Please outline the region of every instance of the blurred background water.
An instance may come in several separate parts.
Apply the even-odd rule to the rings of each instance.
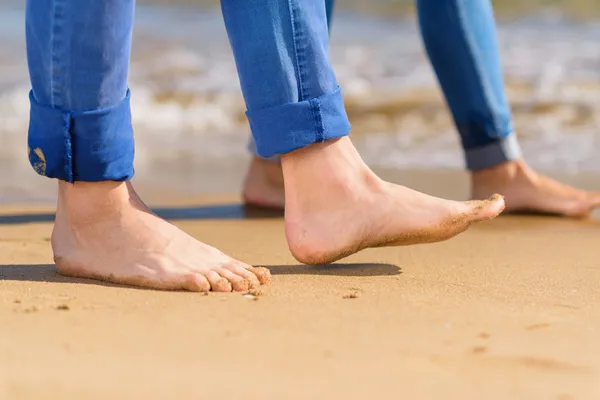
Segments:
[[[249,134],[237,77],[217,1],[205,0],[138,0],[130,79],[133,96],[133,110],[137,146],[136,159],[137,179],[183,190],[232,191],[232,184],[221,184],[215,177],[222,171],[231,173],[230,162],[248,159],[246,148]],[[331,50],[335,71],[345,94],[347,107],[353,126],[353,139],[366,161],[376,167],[399,169],[463,169],[463,161],[458,139],[424,51],[415,21],[412,0],[338,0],[332,31]],[[494,2],[497,11],[502,57],[508,94],[513,108],[518,135],[530,164],[549,172],[576,173],[600,173],[600,3],[596,0],[545,1],[541,0],[498,0]],[[0,178],[0,202],[28,200],[45,201],[49,197],[29,188],[48,186],[47,180],[35,176],[26,159],[26,138],[29,88],[24,45],[24,0],[0,0],[0,170],[5,171]]]

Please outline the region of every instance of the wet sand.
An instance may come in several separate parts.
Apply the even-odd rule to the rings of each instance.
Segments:
[[[509,216],[479,226],[449,242],[433,245],[365,251],[332,266],[299,266],[286,249],[282,221],[277,215],[245,214],[234,196],[199,195],[163,197],[164,191],[146,189],[146,196],[163,205],[158,211],[188,232],[238,258],[271,268],[274,281],[258,295],[161,292],[121,287],[100,282],[62,277],[54,272],[49,242],[52,216],[50,207],[5,205],[0,210],[0,399],[101,399],[112,398],[185,399],[344,399],[383,398],[431,399],[597,399],[600,395],[600,246],[600,222]],[[465,181],[461,174],[415,174],[411,183],[419,189],[455,197],[464,195]]]

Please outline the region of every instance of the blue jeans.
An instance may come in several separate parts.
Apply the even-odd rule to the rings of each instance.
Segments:
[[[505,95],[496,34],[496,29],[492,6],[489,0],[416,0],[421,33],[428,55],[437,76],[460,136],[465,155],[467,168],[471,170],[482,170],[521,157],[521,150],[513,130],[511,111]],[[325,0],[330,14],[335,0]],[[256,146],[251,139],[249,147],[252,151]],[[278,161],[275,156],[271,160]]]
[[[127,84],[134,9],[134,0],[105,0],[101,1],[61,0],[28,0],[26,4],[26,32],[27,54],[32,90],[30,94],[31,109],[28,141],[30,163],[39,174],[71,182],[78,181],[129,180],[133,175],[134,142],[130,110],[130,97]]]
[[[30,161],[35,170],[42,175],[67,181],[125,181],[133,177],[134,141],[130,110],[130,93],[127,85],[135,0],[27,0],[26,15],[26,31],[28,62],[32,88],[30,95],[31,110],[28,140]],[[350,128],[339,87],[329,61],[327,11],[323,0],[222,0],[221,4],[229,38],[233,50],[250,123],[259,154],[264,157],[287,153],[314,143],[348,135]]]

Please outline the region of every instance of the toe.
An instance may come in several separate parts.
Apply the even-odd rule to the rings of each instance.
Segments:
[[[262,267],[251,267],[247,269],[254,274],[258,279],[261,284],[263,285],[271,283],[271,275],[270,271],[266,268]]]
[[[230,284],[233,290],[237,292],[241,291],[245,291],[249,290],[250,286],[250,282],[246,279],[226,269],[222,268],[216,271],[221,277],[227,280]]]
[[[207,292],[211,290],[211,286],[206,277],[200,274],[192,273],[187,276],[185,283],[185,289],[190,291],[197,292]]]
[[[226,265],[223,268],[247,280],[251,288],[254,288],[260,286],[260,281],[254,273],[250,271],[251,266],[238,262],[239,263],[234,263]]]
[[[210,284],[212,291],[217,292],[232,292],[232,286],[228,280],[224,278],[218,273],[214,271],[208,271],[205,276]]]
[[[589,192],[588,197],[589,199],[590,209],[592,209],[600,207],[600,192]]]
[[[505,208],[505,204],[503,196],[495,194],[488,199],[480,201],[471,201],[467,203],[472,211],[469,212],[471,219],[470,217],[470,222],[476,222],[494,218],[500,214]]]

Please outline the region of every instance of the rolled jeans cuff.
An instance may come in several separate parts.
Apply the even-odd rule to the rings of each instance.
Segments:
[[[475,171],[493,167],[508,161],[516,160],[522,157],[522,152],[516,135],[514,132],[502,138],[489,144],[476,148],[466,149],[465,152],[466,163],[468,170]]]
[[[268,158],[278,154],[285,154],[312,144],[349,135],[350,129],[350,124],[346,113],[340,87],[336,91],[305,101],[297,102],[246,113],[255,140],[257,153],[264,158]]]
[[[28,138],[29,158],[31,165],[38,174],[72,183],[76,181],[94,182],[103,181],[128,181],[134,176],[133,162],[134,158],[134,135],[131,121],[130,102],[130,94],[128,90],[125,98],[119,103],[110,107],[89,111],[66,111],[41,105],[30,91],[31,112]]]

